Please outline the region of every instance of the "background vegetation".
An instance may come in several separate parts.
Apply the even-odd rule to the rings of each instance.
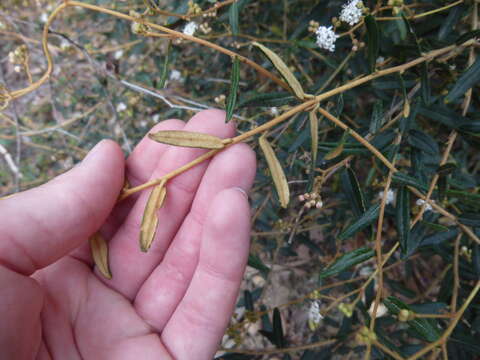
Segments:
[[[0,195],[7,195],[40,184],[72,167],[102,137],[119,141],[126,154],[156,122],[169,118],[187,119],[194,113],[207,107],[226,107],[237,123],[239,132],[258,152],[259,165],[255,187],[251,194],[254,223],[251,254],[238,306],[222,345],[221,359],[474,359],[480,357],[480,280],[480,141],[479,91],[480,63],[476,56],[479,45],[478,0],[440,1],[364,1],[361,19],[352,26],[340,20],[342,1],[262,0],[215,1],[89,0],[82,3],[41,0],[2,0],[0,12]],[[319,48],[314,31],[320,26],[333,26],[338,37],[334,52]],[[256,41],[273,51],[288,67],[273,63],[252,43]],[[271,146],[282,169],[275,168],[271,153],[267,165],[265,146]],[[192,37],[183,33],[186,24],[193,21],[199,26]],[[42,32],[51,14],[50,34],[43,34],[43,47],[48,42],[48,54],[42,47]],[[291,76],[299,80],[300,91]],[[263,151],[258,145],[262,133]]]

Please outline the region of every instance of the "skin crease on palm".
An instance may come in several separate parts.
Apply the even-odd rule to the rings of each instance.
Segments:
[[[253,183],[256,165],[254,152],[245,144],[236,144],[168,182],[166,203],[158,212],[159,226],[152,248],[145,254],[140,251],[138,243],[140,222],[149,191],[142,191],[116,205],[116,200],[127,177],[132,187],[167,173],[196,158],[206,150],[175,147],[160,144],[144,137],[126,161],[118,145],[111,141],[101,141],[78,166],[44,185],[0,201],[0,307],[3,311],[0,326],[0,359],[29,359],[113,359],[117,360],[140,359],[212,359],[227,326],[234,307],[248,255],[250,231],[250,209],[246,195]],[[234,122],[225,123],[225,113],[218,110],[206,110],[195,115],[188,123],[178,120],[167,120],[154,127],[151,131],[180,129],[212,134],[223,138],[235,136]],[[98,228],[109,243],[112,280],[105,280],[93,266],[87,240]]]

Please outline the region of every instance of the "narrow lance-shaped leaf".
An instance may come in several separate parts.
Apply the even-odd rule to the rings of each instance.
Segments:
[[[266,266],[258,256],[254,254],[249,254],[248,261],[248,266],[253,267],[253,268],[258,270],[265,275],[269,273],[270,269]]]
[[[285,342],[281,317],[280,310],[279,312],[278,308],[274,308],[273,317],[273,337],[275,344],[278,348],[284,348],[286,344],[285,343]]]
[[[161,143],[178,146],[211,149],[222,149],[225,145],[222,139],[212,135],[194,132],[190,132],[181,130],[164,130],[166,131],[161,131],[148,135],[150,139]]]
[[[367,30],[368,40],[368,61],[370,69],[370,72],[374,72],[379,51],[379,31],[378,26],[375,19],[373,15],[367,15],[365,18],[365,22]]]
[[[286,105],[292,105],[298,103],[298,99],[289,92],[275,92],[271,93],[256,93],[252,94],[247,97],[240,100],[238,104],[237,108],[250,107],[276,107]]]
[[[430,104],[431,92],[430,78],[428,72],[428,63],[426,62],[422,65],[421,78],[421,89],[422,99],[424,103],[424,104],[428,106]]]
[[[354,223],[347,227],[339,236],[339,240],[344,240],[367,227],[372,223],[378,218],[380,205],[381,204],[377,203],[372,206],[358,219]]]
[[[157,87],[161,89],[165,86],[168,74],[168,70],[170,59],[170,53],[172,41],[170,40],[168,43],[166,52],[165,56],[165,60],[163,65],[162,72],[159,83],[158,83]]]
[[[465,94],[469,89],[476,85],[480,82],[480,58],[477,58],[474,64],[471,65],[459,78],[454,86],[445,99],[445,103],[449,103],[461,96]]]
[[[238,2],[234,1],[230,7],[229,10],[229,21],[231,28],[232,33],[234,36],[238,35],[239,31],[239,19]]]
[[[405,186],[401,186],[398,192],[397,198],[396,209],[396,220],[397,230],[399,237],[399,241],[402,248],[405,253],[407,251],[408,243],[408,237],[410,233],[410,200],[409,191]]]
[[[261,136],[259,140],[259,144],[266,158],[279,198],[281,206],[285,208],[288,206],[290,195],[288,184],[284,173],[280,163],[277,158],[271,146],[264,136]]]
[[[429,319],[418,318],[414,318],[406,323],[420,336],[430,342],[436,341],[440,336],[438,328],[433,325],[436,321],[429,322]],[[384,299],[384,305],[388,308],[389,312],[395,315],[399,314],[401,310],[407,310],[411,311],[411,308],[400,300],[392,296],[387,297],[389,298]]]
[[[339,156],[343,152],[345,143],[349,133],[349,130],[345,131],[338,145],[328,153],[324,156],[325,161],[326,160],[330,160],[335,158]]]
[[[268,48],[261,44],[257,42],[251,43],[256,46],[265,54],[275,67],[280,73],[294,93],[299,99],[304,99],[305,95],[302,87],[300,83],[293,74],[288,67],[278,55]]]
[[[239,85],[240,73],[240,63],[239,59],[236,55],[233,60],[232,70],[231,77],[231,83],[230,92],[226,104],[226,121],[228,122],[232,118],[234,110],[236,105],[238,89]]]
[[[393,175],[392,179],[394,183],[399,183],[399,184],[412,186],[420,190],[424,191],[428,191],[428,185],[419,181],[419,180],[413,177],[399,171],[398,171]]]
[[[112,279],[112,275],[109,267],[108,256],[108,245],[106,241],[98,231],[89,238],[89,242],[92,256],[95,264],[103,276],[108,279]]]
[[[341,174],[341,181],[343,190],[346,196],[352,207],[353,212],[357,218],[366,212],[366,208],[364,196],[356,176],[352,169],[348,166]]]
[[[336,261],[330,266],[319,274],[319,278],[321,279],[335,275],[344,271],[348,269],[353,266],[363,262],[373,257],[375,253],[374,250],[370,249],[366,247],[362,247],[343,255]]]
[[[473,30],[461,35],[456,41],[455,43],[456,45],[460,45],[469,40],[473,38],[480,37],[480,29],[476,30]]]
[[[373,107],[371,119],[370,123],[369,132],[372,134],[374,134],[379,130],[383,123],[384,114],[383,113],[383,103],[381,100],[377,100],[379,101],[376,101]]]
[[[158,221],[157,210],[163,206],[166,196],[166,180],[163,180],[159,185],[155,186],[151,192],[145,208],[142,220],[140,231],[140,248],[143,252],[147,252],[151,246],[155,236],[158,225]]]
[[[316,112],[316,110],[313,110],[309,112],[310,129],[311,137],[311,144],[312,158],[313,166],[316,166],[316,163],[318,151],[318,118]]]
[[[254,311],[254,306],[252,294],[249,290],[245,290],[244,293],[244,299],[245,309],[248,311]]]

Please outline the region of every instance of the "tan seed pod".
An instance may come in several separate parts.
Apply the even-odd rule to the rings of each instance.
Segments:
[[[344,144],[342,143],[325,155],[324,159],[326,160],[330,160],[335,158],[341,154],[343,152],[344,148]]]
[[[140,232],[140,247],[141,251],[146,252],[148,251],[155,237],[156,230],[158,225],[158,221],[157,210],[163,206],[166,196],[166,180],[163,180],[159,185],[155,186],[151,192],[145,208],[142,220]]]
[[[220,138],[212,135],[200,133],[177,130],[168,130],[162,131],[148,135],[150,139],[161,143],[178,146],[187,147],[199,148],[212,149],[222,149],[225,145],[224,141]]]
[[[315,109],[309,112],[310,129],[311,133],[311,143],[312,159],[314,166],[316,165],[316,161],[318,152],[318,118],[316,113],[316,109]]]
[[[296,97],[302,100],[306,97],[302,87],[300,83],[288,67],[278,55],[274,52],[268,48],[261,44],[257,42],[253,42],[252,44],[257,47],[265,54],[275,67],[281,74],[294,93]]]
[[[111,272],[109,268],[108,255],[108,245],[106,241],[98,231],[89,238],[89,242],[92,256],[95,264],[103,276],[108,279],[112,278]]]
[[[279,198],[281,206],[285,208],[288,206],[290,195],[288,184],[284,173],[280,163],[275,154],[271,146],[264,136],[261,136],[259,140],[259,144],[266,158]]]

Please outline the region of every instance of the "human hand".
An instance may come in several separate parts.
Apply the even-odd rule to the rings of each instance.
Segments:
[[[196,158],[206,150],[172,147],[157,143],[145,137],[138,145],[125,163],[120,148],[114,142],[104,141],[97,145],[80,165],[42,186],[0,201],[0,306],[2,313],[0,324],[0,359],[143,359],[211,359],[224,333],[233,309],[248,255],[250,228],[250,210],[246,196],[239,189],[249,192],[255,173],[255,154],[246,144],[234,145],[215,156],[210,162],[204,162],[168,182],[166,204],[158,211],[159,225],[155,239],[148,253],[141,253],[138,241],[141,218],[150,190],[133,195],[117,205],[116,201],[126,176],[132,187],[161,176]],[[152,131],[181,129],[208,133],[221,137],[234,136],[234,124],[224,124],[225,113],[215,110],[208,110],[195,115],[186,125],[178,120],[168,120],[156,126]],[[104,237],[109,240],[111,280],[104,279],[93,266],[86,240],[100,228]]]

